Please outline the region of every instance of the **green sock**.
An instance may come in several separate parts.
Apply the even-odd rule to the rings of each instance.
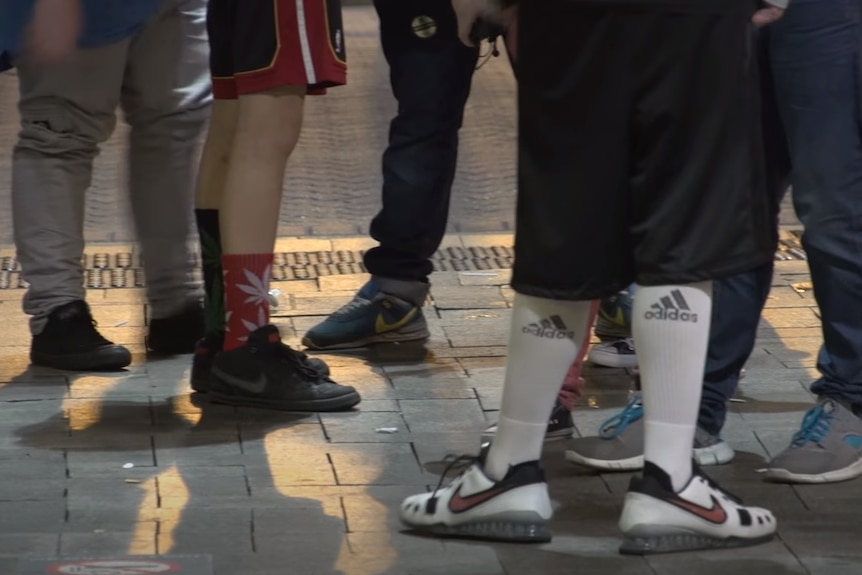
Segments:
[[[201,249],[205,296],[205,334],[209,337],[223,337],[225,330],[225,309],[222,258],[221,239],[219,220],[219,211],[210,209],[196,209],[195,213]]]

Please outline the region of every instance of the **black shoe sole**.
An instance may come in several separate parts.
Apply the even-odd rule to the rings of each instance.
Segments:
[[[335,397],[321,399],[298,401],[279,400],[247,396],[240,396],[223,393],[209,389],[207,396],[211,402],[216,403],[235,406],[261,408],[289,412],[330,412],[343,411],[353,408],[361,402],[361,396],[355,391]]]
[[[190,377],[190,385],[193,391],[198,393],[205,394],[209,392],[211,387],[211,378],[212,360],[203,360],[198,359],[199,365],[193,364]],[[315,358],[309,358],[309,365],[324,377],[328,377],[330,374],[329,366],[322,360]]]
[[[126,368],[132,361],[131,353],[126,349],[120,346],[115,346],[111,348],[105,348],[90,352],[64,355],[57,355],[38,352],[31,352],[30,358],[33,365],[68,371],[117,371]]]

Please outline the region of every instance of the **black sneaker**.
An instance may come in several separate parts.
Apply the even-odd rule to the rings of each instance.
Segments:
[[[54,308],[49,315],[47,323],[42,332],[32,338],[30,358],[33,365],[73,371],[110,371],[123,369],[131,363],[131,354],[129,350],[106,339],[98,332],[89,307],[85,301],[79,300]]]
[[[574,432],[574,425],[571,412],[558,398],[550,416],[545,438],[545,442],[571,438]],[[486,429],[481,436],[481,442],[484,444],[493,440],[497,432],[497,424],[495,423]]]
[[[204,319],[204,311],[200,301],[190,302],[183,311],[170,317],[150,320],[149,331],[146,342],[148,351],[160,354],[173,355],[189,354],[194,352],[198,341],[203,335],[205,330]]]
[[[218,352],[213,359],[208,393],[212,401],[232,405],[257,407],[289,411],[317,412],[346,410],[358,404],[361,399],[357,391],[352,387],[339,385],[309,365],[308,357],[282,343],[279,331],[274,325],[267,325],[250,334],[246,345],[232,350]]]
[[[224,339],[222,335],[208,335],[197,342],[194,352],[190,380],[191,386],[194,391],[200,393],[207,393],[210,388],[210,384],[213,359],[217,353],[222,351]],[[294,350],[306,363],[308,367],[317,371],[322,377],[327,378],[330,374],[330,368],[323,360],[309,357],[305,354]]]

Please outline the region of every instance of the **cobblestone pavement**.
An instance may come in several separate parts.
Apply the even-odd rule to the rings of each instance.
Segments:
[[[395,105],[389,91],[387,67],[379,46],[376,17],[371,7],[346,8],[346,31],[351,69],[348,87],[332,90],[328,97],[308,98],[307,117],[301,141],[289,165],[279,232],[288,236],[360,235],[366,233],[371,217],[378,211],[381,184],[380,163]],[[459,167],[454,189],[449,230],[453,232],[485,232],[510,231],[514,220],[515,158],[515,110],[514,83],[505,56],[488,61],[476,74],[461,136]],[[123,189],[126,128],[122,121],[113,137],[101,148],[87,205],[87,237],[92,241],[126,242],[134,239]],[[10,150],[17,134],[17,80],[13,74],[0,75],[0,150]],[[0,158],[0,245],[12,244],[11,215],[9,209],[9,155],[3,151]]]
[[[545,457],[557,510],[554,542],[540,546],[514,546],[432,540],[402,533],[395,513],[401,497],[436,485],[445,454],[477,451],[479,432],[497,417],[512,296],[506,270],[437,273],[427,309],[432,337],[426,346],[379,349],[364,356],[324,355],[338,380],[359,387],[365,400],[353,413],[303,416],[213,406],[188,395],[189,357],[147,360],[143,355],[145,309],[139,288],[90,290],[89,299],[105,335],[135,350],[134,366],[122,374],[71,374],[28,367],[26,321],[19,307],[20,289],[0,290],[0,316],[5,326],[0,351],[0,427],[0,573],[16,573],[16,559],[29,556],[202,555],[211,560],[218,575],[273,575],[287,572],[352,575],[621,573],[635,575],[722,574],[726,573],[856,575],[861,570],[859,482],[809,488],[762,484],[757,470],[788,441],[804,409],[813,402],[805,386],[811,379],[821,332],[803,261],[780,261],[757,345],[727,427],[727,439],[739,453],[734,463],[712,472],[730,490],[777,511],[781,536],[769,545],[742,551],[701,553],[645,559],[618,557],[616,523],[628,474],[597,474],[562,462],[563,443],[550,447]],[[346,300],[365,279],[363,275],[340,275],[275,283],[282,293],[276,321],[293,345],[308,327]],[[578,433],[588,434],[626,401],[628,379],[617,370],[590,368],[586,395],[575,413]],[[284,252],[332,252],[368,247],[365,239],[285,239],[278,246]],[[511,246],[509,235],[464,235],[447,236],[447,247]],[[396,433],[377,432],[390,426]]]

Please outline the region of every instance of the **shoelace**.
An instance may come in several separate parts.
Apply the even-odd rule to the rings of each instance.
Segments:
[[[619,436],[629,425],[643,416],[643,409],[640,394],[633,394],[623,411],[604,422],[601,427],[599,433],[602,438],[607,439],[613,439]]]
[[[792,441],[792,445],[799,447],[809,443],[815,443],[822,445],[831,428],[835,416],[833,411],[825,409],[828,404],[821,404],[809,410],[804,417],[799,431],[794,434]]]
[[[110,342],[102,336],[98,330],[98,322],[91,317],[81,316],[71,321],[69,325],[73,328],[76,324],[81,326],[81,335],[86,334],[86,340],[93,343],[100,344],[105,344]]]
[[[711,488],[722,494],[733,502],[739,505],[743,505],[742,499],[723,488],[714,480],[710,476],[703,472],[697,464],[693,462],[693,472]]]
[[[283,343],[279,344],[279,356],[287,360],[294,368],[305,376],[314,383],[319,383],[324,380],[319,372],[309,364],[308,357],[305,353],[298,351]]]
[[[372,302],[370,300],[357,296],[355,296],[352,300],[340,308],[335,311],[332,315],[347,315],[354,311],[354,310],[362,308]]]
[[[437,485],[433,491],[431,496],[426,503],[426,513],[431,514],[435,513],[438,499],[437,494],[442,487],[450,472],[455,469],[460,465],[462,467],[458,477],[464,473],[470,466],[480,460],[480,456],[470,455],[462,455],[458,456],[450,455],[444,456],[444,462],[449,462],[441,475]]]

